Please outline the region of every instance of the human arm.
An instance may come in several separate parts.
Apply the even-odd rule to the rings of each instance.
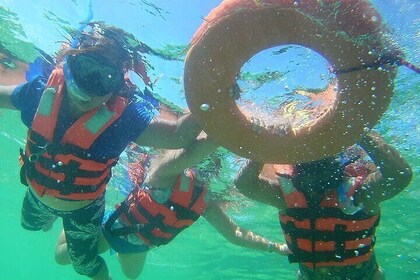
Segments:
[[[278,181],[271,180],[268,178],[259,175],[264,167],[264,163],[262,163],[250,160],[247,160],[244,164],[239,171],[234,183],[237,189],[244,195],[253,200],[273,206],[279,209],[283,207],[283,203],[282,195],[280,190]]]
[[[221,234],[230,242],[235,245],[267,252],[274,252],[281,255],[288,255],[289,251],[287,245],[274,242],[271,241],[266,238],[246,229],[240,227],[230,218],[216,201],[211,200],[208,205],[205,212],[203,213],[203,217]]]
[[[45,77],[41,76],[37,76],[30,81],[16,86],[0,86],[0,107],[12,109],[21,111],[21,117],[24,124],[29,127],[32,123],[35,113],[39,103],[47,81]]]
[[[201,127],[197,123],[191,113],[189,113],[174,121],[162,119],[154,119],[135,141],[138,145],[164,149],[177,149],[186,147],[197,137],[201,130]]]
[[[385,142],[385,140],[377,133],[372,131],[362,136],[362,137],[358,144],[364,149],[371,158],[379,170],[371,174],[367,177],[362,188],[357,191],[355,195],[356,202],[363,203],[367,208],[372,209],[377,208],[380,202],[390,199],[402,191],[406,187],[408,186],[412,178],[412,171],[408,163],[396,149]]]
[[[186,148],[177,150],[170,150],[165,152],[154,159],[152,161],[151,167],[148,174],[147,183],[154,186],[160,186],[165,185],[169,181],[174,181],[178,175],[184,171],[184,170],[197,164],[207,156],[213,152],[218,148],[218,144],[211,140],[207,135],[203,133]]]
[[[3,108],[8,109],[12,109],[17,110],[17,108],[13,105],[11,96],[17,85],[10,86],[6,86],[0,85],[0,107]]]

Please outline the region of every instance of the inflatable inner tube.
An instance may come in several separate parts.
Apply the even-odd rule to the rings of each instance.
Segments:
[[[289,0],[268,0],[264,1],[244,0],[225,0],[209,14],[192,39],[191,46],[187,54],[184,76],[185,92],[189,108],[207,133],[222,145],[240,156],[270,163],[286,163],[291,164],[316,160],[336,154],[356,142],[365,129],[373,127],[378,121],[389,105],[393,92],[393,83],[396,72],[396,66],[384,65],[382,57],[393,54],[384,35],[385,29],[378,14],[368,1],[310,0],[295,1]],[[335,84],[325,90],[334,91],[335,98],[331,107],[305,126],[285,128],[274,132],[270,129],[254,130],[252,124],[252,116],[247,115],[229,95],[229,89],[236,84],[236,78],[242,66],[253,56],[263,50],[277,46],[290,44],[299,45],[312,49],[324,57],[328,61],[336,76]]]

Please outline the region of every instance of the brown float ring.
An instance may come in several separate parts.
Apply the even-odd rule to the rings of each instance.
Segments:
[[[185,90],[188,106],[206,132],[223,146],[241,156],[271,163],[295,163],[311,161],[330,156],[355,143],[366,127],[373,127],[387,108],[393,93],[393,83],[396,68],[367,67],[366,65],[377,64],[380,59],[380,54],[385,54],[383,32],[380,16],[368,2],[363,0],[320,0],[268,0],[264,1],[246,0],[225,0],[209,14],[194,36],[187,56],[184,75]],[[245,62],[260,51],[276,46],[294,44],[308,47],[324,56],[337,72],[336,98],[331,109],[320,116],[317,120],[302,128],[294,129],[291,133],[280,135],[265,129],[259,133],[254,131],[250,120],[240,109],[234,100],[228,96],[228,89],[236,82],[235,78]]]

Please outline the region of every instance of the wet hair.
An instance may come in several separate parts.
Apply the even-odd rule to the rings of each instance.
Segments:
[[[153,67],[148,63],[143,54],[146,53],[156,54],[153,50],[145,44],[141,42],[133,35],[120,28],[108,25],[103,22],[90,22],[83,32],[73,32],[71,41],[67,42],[68,48],[59,55],[58,60],[61,61],[68,55],[76,55],[84,53],[98,58],[106,64],[113,67],[124,75],[129,71],[135,72],[144,82],[146,86],[151,86],[150,80],[147,74],[147,70]],[[137,88],[126,78],[125,86],[122,93],[118,95],[125,95]]]
[[[135,42],[137,41],[134,36],[117,27],[111,26],[101,22],[93,22],[88,24],[88,28],[90,29],[77,34],[73,34],[73,43],[68,43],[72,45],[65,53],[65,55],[71,54],[90,53],[106,58],[108,63],[114,66],[122,69],[125,67],[132,68],[133,59],[134,57],[133,53],[135,47],[128,44],[129,39],[131,39]]]
[[[320,193],[322,193],[329,189],[334,189],[338,187],[341,183],[344,175],[344,165],[338,160],[334,157],[329,157],[324,159],[295,165],[297,175],[293,179],[295,187],[301,191],[314,191]]]

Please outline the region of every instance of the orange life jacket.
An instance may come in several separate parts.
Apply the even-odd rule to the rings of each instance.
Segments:
[[[125,235],[131,233],[136,233],[139,238],[149,245],[158,246],[166,244],[176,237],[179,233],[194,223],[206,209],[207,205],[204,199],[208,189],[204,186],[194,184],[194,178],[192,172],[187,171],[187,175],[190,179],[188,191],[183,191],[180,189],[181,183],[181,175],[178,176],[170,197],[165,203],[157,203],[143,188],[139,187],[132,192],[123,203],[117,206],[117,209],[105,225],[106,229],[115,235]],[[111,229],[112,225],[119,216],[128,226],[123,228]]]
[[[137,186],[141,186],[145,178],[146,174],[146,168],[149,167],[150,159],[150,158],[149,154],[145,153],[141,153],[135,156],[137,157],[135,162],[128,162],[127,164],[128,170],[127,170],[129,178],[132,183],[132,185]]]
[[[337,190],[333,189],[326,190],[320,202],[318,203],[310,203],[306,198],[305,194],[292,187],[285,188],[280,186],[287,207],[284,214],[280,212],[279,217],[280,223],[288,246],[293,253],[289,256],[289,262],[298,262],[311,268],[326,266],[342,266],[355,265],[369,260],[372,254],[375,241],[375,228],[379,223],[380,214],[376,215],[370,216],[362,211],[350,215],[343,213],[340,207]],[[352,195],[362,184],[359,176],[355,180],[351,181],[354,185],[347,188]]]
[[[128,103],[127,99],[120,97],[115,97],[102,106],[85,113],[68,128],[61,140],[54,139],[59,111],[62,104],[63,94],[65,90],[65,82],[62,68],[56,68],[50,76],[36,113],[31,127],[28,131],[25,152],[21,151],[21,159],[22,163],[21,176],[22,183],[29,184],[41,197],[45,194],[71,200],[89,200],[98,198],[103,192],[111,176],[111,168],[115,165],[117,158],[106,159],[102,161],[91,159],[89,149],[98,137],[113,123],[120,117]]]

